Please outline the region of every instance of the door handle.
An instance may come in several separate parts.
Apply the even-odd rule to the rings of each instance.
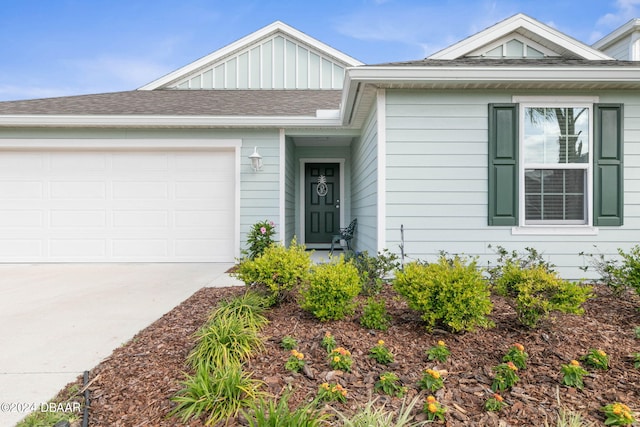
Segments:
[[[336,206],[335,206],[337,209],[340,208],[340,202],[338,198],[336,201]]]

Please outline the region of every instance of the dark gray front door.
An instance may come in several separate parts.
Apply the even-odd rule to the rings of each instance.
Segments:
[[[307,163],[305,170],[305,244],[330,243],[333,235],[338,233],[340,225],[340,190],[339,163]]]

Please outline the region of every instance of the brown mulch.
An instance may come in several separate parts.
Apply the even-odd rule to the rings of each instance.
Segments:
[[[350,413],[375,396],[373,385],[382,371],[394,371],[409,389],[409,399],[419,393],[416,384],[425,368],[435,368],[447,371],[444,388],[434,394],[447,409],[446,424],[450,426],[543,426],[547,421],[554,426],[560,406],[580,412],[585,420],[603,425],[602,406],[617,400],[626,404],[636,411],[640,410],[640,370],[634,369],[631,354],[640,351],[640,340],[634,339],[634,328],[640,325],[640,298],[630,293],[622,297],[613,296],[607,288],[597,286],[597,297],[585,303],[585,316],[558,315],[532,331],[516,325],[514,311],[501,298],[493,297],[494,310],[491,316],[497,327],[472,333],[454,334],[439,330],[427,334],[418,317],[387,288],[383,292],[393,324],[387,332],[371,331],[359,327],[358,313],[348,320],[320,323],[293,303],[286,303],[267,312],[270,322],[263,331],[266,349],[247,364],[246,369],[265,382],[265,389],[277,396],[289,385],[295,390],[292,403],[308,402],[316,393],[319,385],[331,376],[349,390],[347,404],[333,403],[334,408]],[[169,399],[180,389],[185,370],[185,358],[194,344],[191,334],[199,328],[219,301],[242,293],[244,288],[204,288],[135,336],[130,342],[114,351],[112,355],[90,371],[91,400],[89,426],[183,426],[176,418],[168,419],[167,414],[174,405]],[[488,413],[483,408],[485,400],[491,396],[492,367],[498,364],[510,345],[517,342],[524,345],[529,355],[527,370],[518,371],[521,381],[503,395],[509,406],[499,413]],[[600,348],[610,355],[609,371],[590,371],[582,391],[561,386],[560,365],[584,355],[590,348]],[[339,344],[350,350],[354,359],[352,373],[331,372],[320,342],[326,331],[331,331]],[[289,353],[280,348],[280,339],[289,334],[297,340],[311,370],[310,375],[292,373],[283,368]],[[368,351],[381,338],[394,354],[396,361],[390,366],[381,366],[368,357]],[[452,354],[446,363],[436,364],[425,359],[425,350],[444,339]],[[401,399],[378,396],[378,401],[391,410],[401,407]],[[202,426],[202,420],[194,420],[187,425]],[[417,420],[425,417],[416,409]],[[237,420],[231,420],[230,425],[239,425]]]

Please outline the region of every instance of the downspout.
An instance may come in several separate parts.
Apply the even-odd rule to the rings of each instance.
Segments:
[[[377,91],[377,165],[378,172],[377,189],[377,250],[379,252],[386,248],[386,90],[378,88]]]

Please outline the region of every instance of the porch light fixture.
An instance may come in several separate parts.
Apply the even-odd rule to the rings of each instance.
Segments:
[[[262,160],[262,156],[257,152],[257,147],[255,147],[252,155],[248,156],[251,161],[251,166],[255,173],[256,172],[262,170],[263,164]]]

